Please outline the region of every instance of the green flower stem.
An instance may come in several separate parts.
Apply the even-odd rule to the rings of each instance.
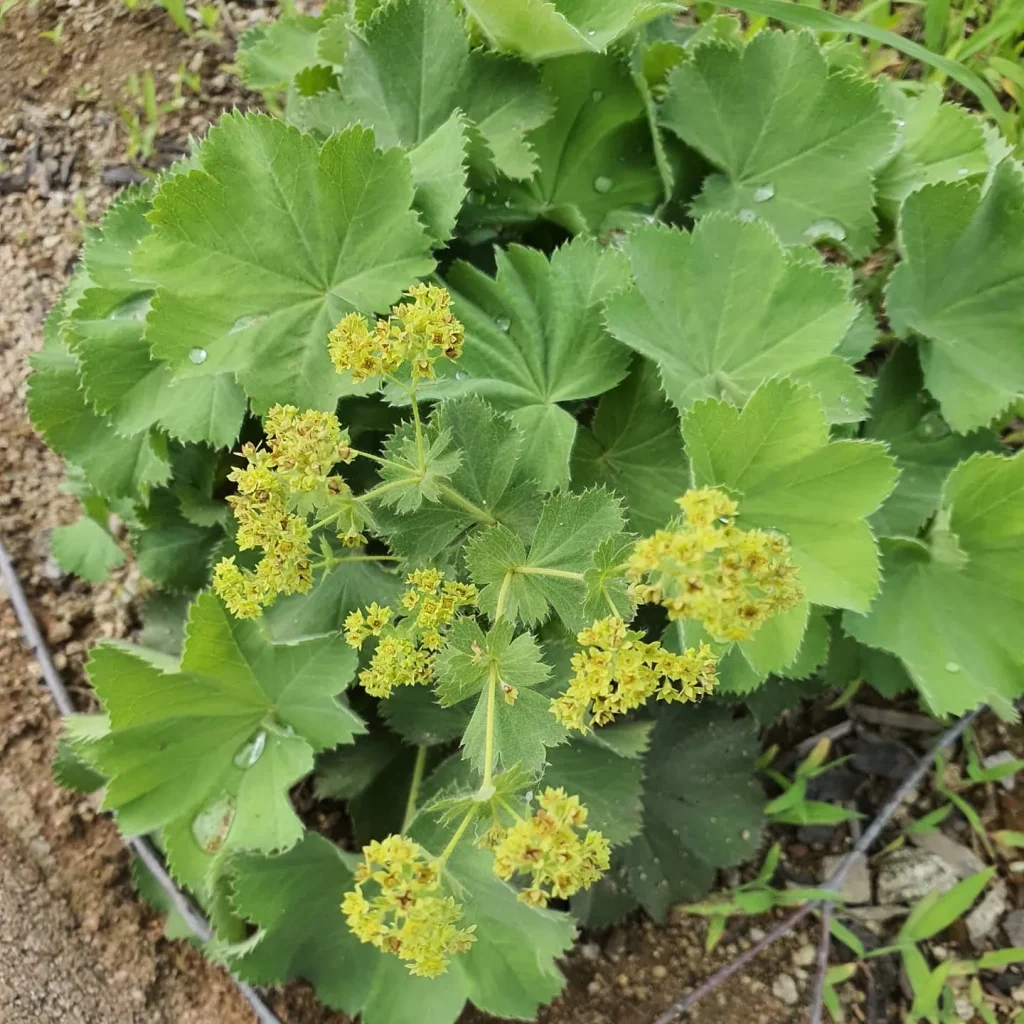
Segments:
[[[417,807],[417,801],[424,774],[427,751],[426,745],[417,746],[417,752],[401,830],[403,834],[407,831],[416,813]]]
[[[481,522],[488,525],[496,525],[497,521],[490,513],[476,505],[446,484],[438,484],[438,491],[449,500],[471,514]]]
[[[471,822],[476,815],[479,809],[478,804],[470,807],[460,824],[443,851],[438,860],[443,865],[454,850]]]
[[[485,732],[484,773],[480,788],[482,792],[492,786],[494,751],[494,729],[496,705],[496,695],[499,683],[497,663],[492,662],[489,672]]]
[[[603,596],[612,616],[615,617],[620,617],[620,613],[603,583],[602,582],[600,590]]]
[[[581,581],[585,581],[585,576],[581,573],[564,570],[555,569],[540,567],[524,566],[520,566],[511,571],[529,575],[535,575],[571,579]]]
[[[383,466],[390,466],[400,470],[406,470],[407,467],[393,460],[390,460],[374,454],[349,446],[350,450],[353,455],[366,458]]]
[[[515,574],[513,569],[508,569],[504,575],[496,603],[495,617],[495,623],[502,617],[507,599],[512,580]]]
[[[388,492],[400,488],[407,487],[409,481],[417,479],[415,475],[411,474],[404,479],[391,481],[381,484],[358,496],[358,500],[365,502],[371,501]]]

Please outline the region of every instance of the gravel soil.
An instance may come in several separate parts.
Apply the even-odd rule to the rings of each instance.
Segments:
[[[142,176],[125,155],[127,135],[117,106],[127,104],[127,76],[151,71],[161,100],[170,101],[181,78],[199,75],[200,91],[182,90],[182,103],[162,116],[149,166],[158,169],[182,153],[189,134],[200,134],[225,108],[254,104],[229,75],[233,33],[220,40],[188,38],[156,7],[128,11],[118,0],[21,0],[0,22],[0,532],[77,707],[93,706],[82,668],[89,645],[104,637],[130,637],[138,627],[136,610],[142,585],[130,562],[99,587],[66,577],[49,557],[49,533],[77,516],[75,499],[61,491],[63,464],[34,434],[23,407],[28,357],[41,346],[43,321],[78,256],[85,224],[95,224],[119,187]],[[0,591],[0,1024],[248,1024],[256,1018],[223,971],[210,965],[188,944],[163,938],[162,921],[139,901],[131,880],[130,862],[111,821],[97,810],[96,800],[56,788],[49,771],[60,723],[32,656],[23,645],[12,610]],[[759,938],[771,920],[737,920],[713,954],[704,953],[704,920],[676,912],[663,927],[638,917],[606,933],[586,937],[564,964],[570,982],[563,996],[539,1015],[544,1024],[648,1024],[680,995]],[[762,954],[749,971],[725,984],[688,1018],[698,1024],[797,1024],[805,1020],[816,934],[800,931]],[[899,976],[880,962],[876,975],[843,987],[851,1021],[898,1021]],[[783,836],[790,875],[802,884],[816,883],[822,855],[849,842],[845,832],[804,837],[791,830]],[[268,1001],[286,1024],[344,1024],[348,1019],[317,1006],[309,987],[299,984],[268,994]],[[1024,829],[1022,797],[987,788],[990,827]],[[878,788],[867,770],[830,798],[871,810]],[[1021,731],[990,725],[984,748],[1024,753]],[[229,3],[224,7],[236,32],[270,13],[268,9]],[[783,749],[836,719],[802,722],[781,739]],[[915,814],[936,805],[932,795],[920,794]],[[1011,904],[1020,906],[1024,875],[1011,889]],[[467,1010],[462,1024],[480,1024],[491,1019]],[[60,43],[38,35],[60,26]],[[914,735],[903,732],[904,747],[913,755]],[[956,840],[971,845],[970,833],[961,827]]]

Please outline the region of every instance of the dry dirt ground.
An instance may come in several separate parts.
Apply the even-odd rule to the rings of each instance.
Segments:
[[[81,243],[83,220],[94,224],[118,188],[139,173],[125,160],[126,133],[118,113],[129,73],[151,71],[162,99],[169,99],[180,67],[201,80],[199,94],[185,90],[183,108],[164,115],[153,159],[157,165],[180,153],[189,134],[199,134],[224,108],[256,102],[239,91],[225,66],[231,59],[232,40],[187,39],[158,8],[128,10],[117,0],[20,0],[0,24],[0,531],[61,670],[80,709],[91,705],[82,667],[89,645],[99,638],[130,636],[137,627],[138,576],[129,564],[100,587],[65,577],[49,556],[49,532],[76,516],[76,501],[60,489],[64,467],[34,434],[23,409],[28,356],[41,345],[42,322],[72,267]],[[254,1015],[223,971],[208,964],[188,944],[163,938],[161,921],[139,901],[132,885],[129,860],[109,819],[97,811],[95,800],[57,789],[48,772],[60,725],[31,655],[23,645],[12,610],[0,593],[0,1024],[250,1024]],[[540,1015],[545,1024],[648,1024],[672,1001],[750,943],[767,921],[740,921],[713,955],[704,954],[702,921],[678,914],[663,928],[639,919],[583,942],[564,965],[570,982],[563,996]],[[726,984],[689,1018],[699,1024],[797,1024],[805,1020],[811,934],[797,934],[763,954],[747,974]],[[284,1024],[344,1024],[344,1019],[317,1006],[308,987],[294,984],[267,997]],[[849,1020],[896,1020],[889,1011],[865,1012],[865,992],[848,985]],[[238,31],[270,12],[231,2],[225,8]],[[791,981],[786,1002],[772,993],[783,974]],[[468,1011],[463,1024],[482,1024],[484,1017]],[[59,43],[39,35],[60,25]]]

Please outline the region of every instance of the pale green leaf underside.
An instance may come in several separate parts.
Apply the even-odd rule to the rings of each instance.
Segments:
[[[723,172],[708,179],[694,206],[698,215],[714,210],[739,211],[770,224],[788,246],[829,238],[857,255],[867,255],[876,234],[872,175],[890,155],[897,131],[874,83],[845,71],[831,70],[811,33],[763,31],[743,48],[713,42],[699,47],[669,78],[670,93],[662,108],[662,122]]]
[[[601,51],[625,33],[659,16],[680,10],[679,3],[654,0],[524,0],[512,4],[502,0],[461,0],[464,6],[488,41],[496,48],[516,53],[530,61],[540,61],[570,54]]]
[[[124,563],[125,556],[108,532],[98,522],[84,515],[73,524],[56,528],[51,535],[51,549],[55,560],[61,568],[91,582],[102,582],[107,578],[110,569]]]
[[[786,373],[816,386],[832,422],[858,419],[864,408],[864,393],[853,367],[835,353],[858,313],[845,276],[794,257],[783,248],[768,227],[713,213],[699,222],[691,233],[668,227],[642,227],[631,235],[627,249],[636,285],[629,291],[612,297],[607,304],[607,324],[613,336],[659,365],[666,394],[683,413],[698,399],[713,397],[741,403],[767,377]]]
[[[890,278],[885,303],[895,331],[902,337],[913,331],[925,337],[920,349],[926,387],[939,401],[944,417],[960,433],[985,425],[1024,390],[1024,347],[1021,343],[1021,313],[1024,303],[1024,171],[1018,163],[1008,159],[997,167],[990,188],[982,195],[979,187],[966,184],[929,185],[908,197],[901,210],[899,233],[903,261]]]
[[[931,547],[915,541],[891,540],[883,545],[884,588],[866,616],[846,614],[843,628],[863,643],[893,652],[902,660],[931,711],[937,715],[957,715],[986,702],[1005,718],[1017,717],[1013,704],[1024,692],[1024,654],[1019,640],[1024,601],[1024,457],[1007,458],[994,454],[979,454],[960,464],[948,477],[941,497],[948,535],[939,527]]]
[[[407,157],[400,150],[376,151],[372,133],[356,126],[331,137],[321,148],[311,136],[263,116],[230,114],[211,131],[197,153],[200,168],[167,178],[154,198],[153,230],[137,250],[133,272],[158,288],[145,327],[154,355],[168,362],[178,378],[233,372],[260,410],[276,402],[291,402],[303,408],[331,409],[347,384],[333,371],[327,353],[327,333],[343,315],[354,310],[385,310],[416,278],[433,270],[428,238],[413,208],[414,187]]]
[[[739,526],[775,529],[788,537],[808,602],[820,605],[865,610],[879,588],[878,550],[866,519],[893,489],[897,475],[895,463],[881,443],[851,440],[829,441],[828,425],[819,402],[811,390],[783,379],[772,379],[759,387],[741,410],[722,402],[708,400],[695,405],[682,421],[695,484],[725,487],[737,497],[740,509]]]

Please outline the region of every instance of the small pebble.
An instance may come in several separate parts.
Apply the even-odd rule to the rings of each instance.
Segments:
[[[806,944],[795,951],[792,956],[792,961],[796,966],[803,967],[807,967],[814,963],[816,958],[817,952],[814,946],[810,944]]]
[[[772,988],[772,993],[782,1002],[787,1005],[792,1006],[796,1005],[799,1000],[799,994],[795,980],[789,974],[779,974],[773,983]]]

